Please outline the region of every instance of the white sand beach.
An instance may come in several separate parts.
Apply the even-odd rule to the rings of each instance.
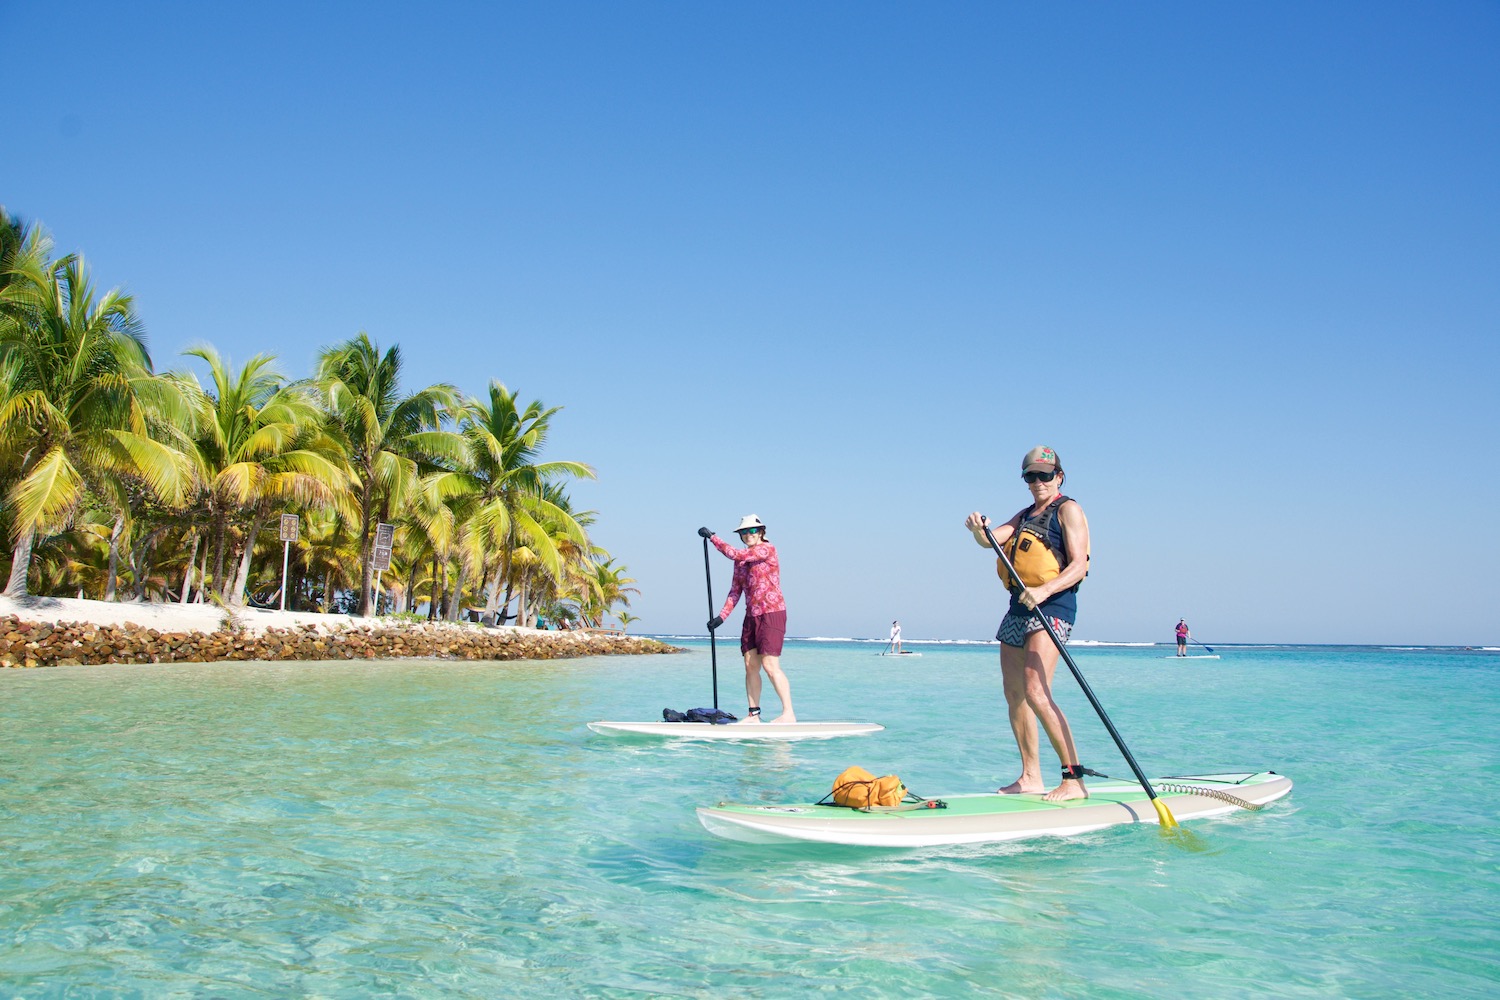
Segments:
[[[227,611],[211,604],[108,602],[85,599],[31,596],[19,599],[0,595],[0,616],[12,615],[24,621],[59,623],[69,622],[111,626],[131,624],[164,632],[191,632],[210,633],[221,630]],[[233,609],[233,618],[244,630],[259,636],[271,628],[290,629],[312,625],[327,633],[364,625],[378,625],[386,622],[379,618],[366,619],[350,615],[268,610],[247,607]],[[434,623],[415,623],[414,627],[472,629],[474,625],[438,622]],[[498,629],[531,634],[539,630],[499,625]]]

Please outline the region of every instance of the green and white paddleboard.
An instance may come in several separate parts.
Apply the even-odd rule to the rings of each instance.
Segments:
[[[945,807],[867,813],[844,807],[808,803],[777,805],[745,805],[726,803],[696,809],[701,823],[710,832],[723,838],[756,844],[815,843],[876,847],[919,847],[994,842],[1041,836],[1070,836],[1120,824],[1159,822],[1155,808],[1137,781],[1089,779],[1087,799],[1049,804],[1038,794],[964,794],[939,796]],[[1283,775],[1269,772],[1178,776],[1151,780],[1159,796],[1179,822],[1236,812],[1242,806],[1210,794],[1175,790],[1184,786],[1225,794],[1254,805],[1263,805],[1289,794],[1293,783]]]
[[[883,726],[872,723],[842,721],[781,723],[717,724],[661,721],[641,722],[598,721],[587,724],[590,729],[599,734],[696,739],[729,740],[788,740],[817,739],[869,734],[883,730]]]

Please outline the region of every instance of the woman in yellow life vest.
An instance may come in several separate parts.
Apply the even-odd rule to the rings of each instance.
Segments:
[[[1004,693],[1010,722],[1022,759],[1021,777],[998,791],[1003,794],[1043,792],[1045,788],[1040,765],[1038,721],[1063,764],[1061,783],[1043,796],[1048,802],[1087,797],[1079,758],[1067,720],[1052,696],[1051,685],[1060,651],[1048,635],[1039,616],[1046,614],[1060,641],[1067,641],[1076,618],[1078,586],[1088,571],[1089,531],[1081,505],[1060,493],[1065,475],[1055,450],[1040,445],[1023,456],[1022,473],[1033,501],[1003,525],[990,527],[996,541],[1011,560],[1021,578],[1018,586],[1000,567],[1000,574],[1011,594],[1010,604],[995,638],[1002,643],[1000,655]],[[978,545],[989,550],[984,516],[975,511],[964,521]]]

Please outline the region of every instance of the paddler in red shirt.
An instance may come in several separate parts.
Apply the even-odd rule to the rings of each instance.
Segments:
[[[745,516],[736,531],[746,548],[738,550],[705,527],[698,532],[735,563],[730,591],[721,612],[707,623],[710,631],[716,630],[732,611],[741,594],[745,594],[746,604],[741,637],[741,650],[745,661],[748,713],[742,723],[762,723],[760,699],[762,690],[761,671],[765,672],[781,702],[782,712],[771,723],[796,723],[788,679],[779,666],[786,630],[786,604],[780,588],[778,556],[774,547],[766,539],[766,527],[756,515]]]

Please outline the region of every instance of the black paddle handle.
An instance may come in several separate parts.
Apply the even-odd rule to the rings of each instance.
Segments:
[[[709,540],[705,537],[703,541],[703,545],[708,602],[708,611],[710,621],[714,616],[714,601],[711,580],[711,574],[709,552]],[[711,652],[711,663],[713,690],[713,706],[715,710],[719,709],[717,684],[716,647],[715,629],[709,629]]]
[[[1063,643],[1059,638],[1047,615],[1039,609],[1034,609],[1054,644],[1140,783],[1150,798],[1154,800],[1157,796],[1154,790]],[[986,518],[981,521],[981,526],[987,540],[1004,564],[1012,580],[1019,586],[1023,586],[1015,568],[992,534]]]

